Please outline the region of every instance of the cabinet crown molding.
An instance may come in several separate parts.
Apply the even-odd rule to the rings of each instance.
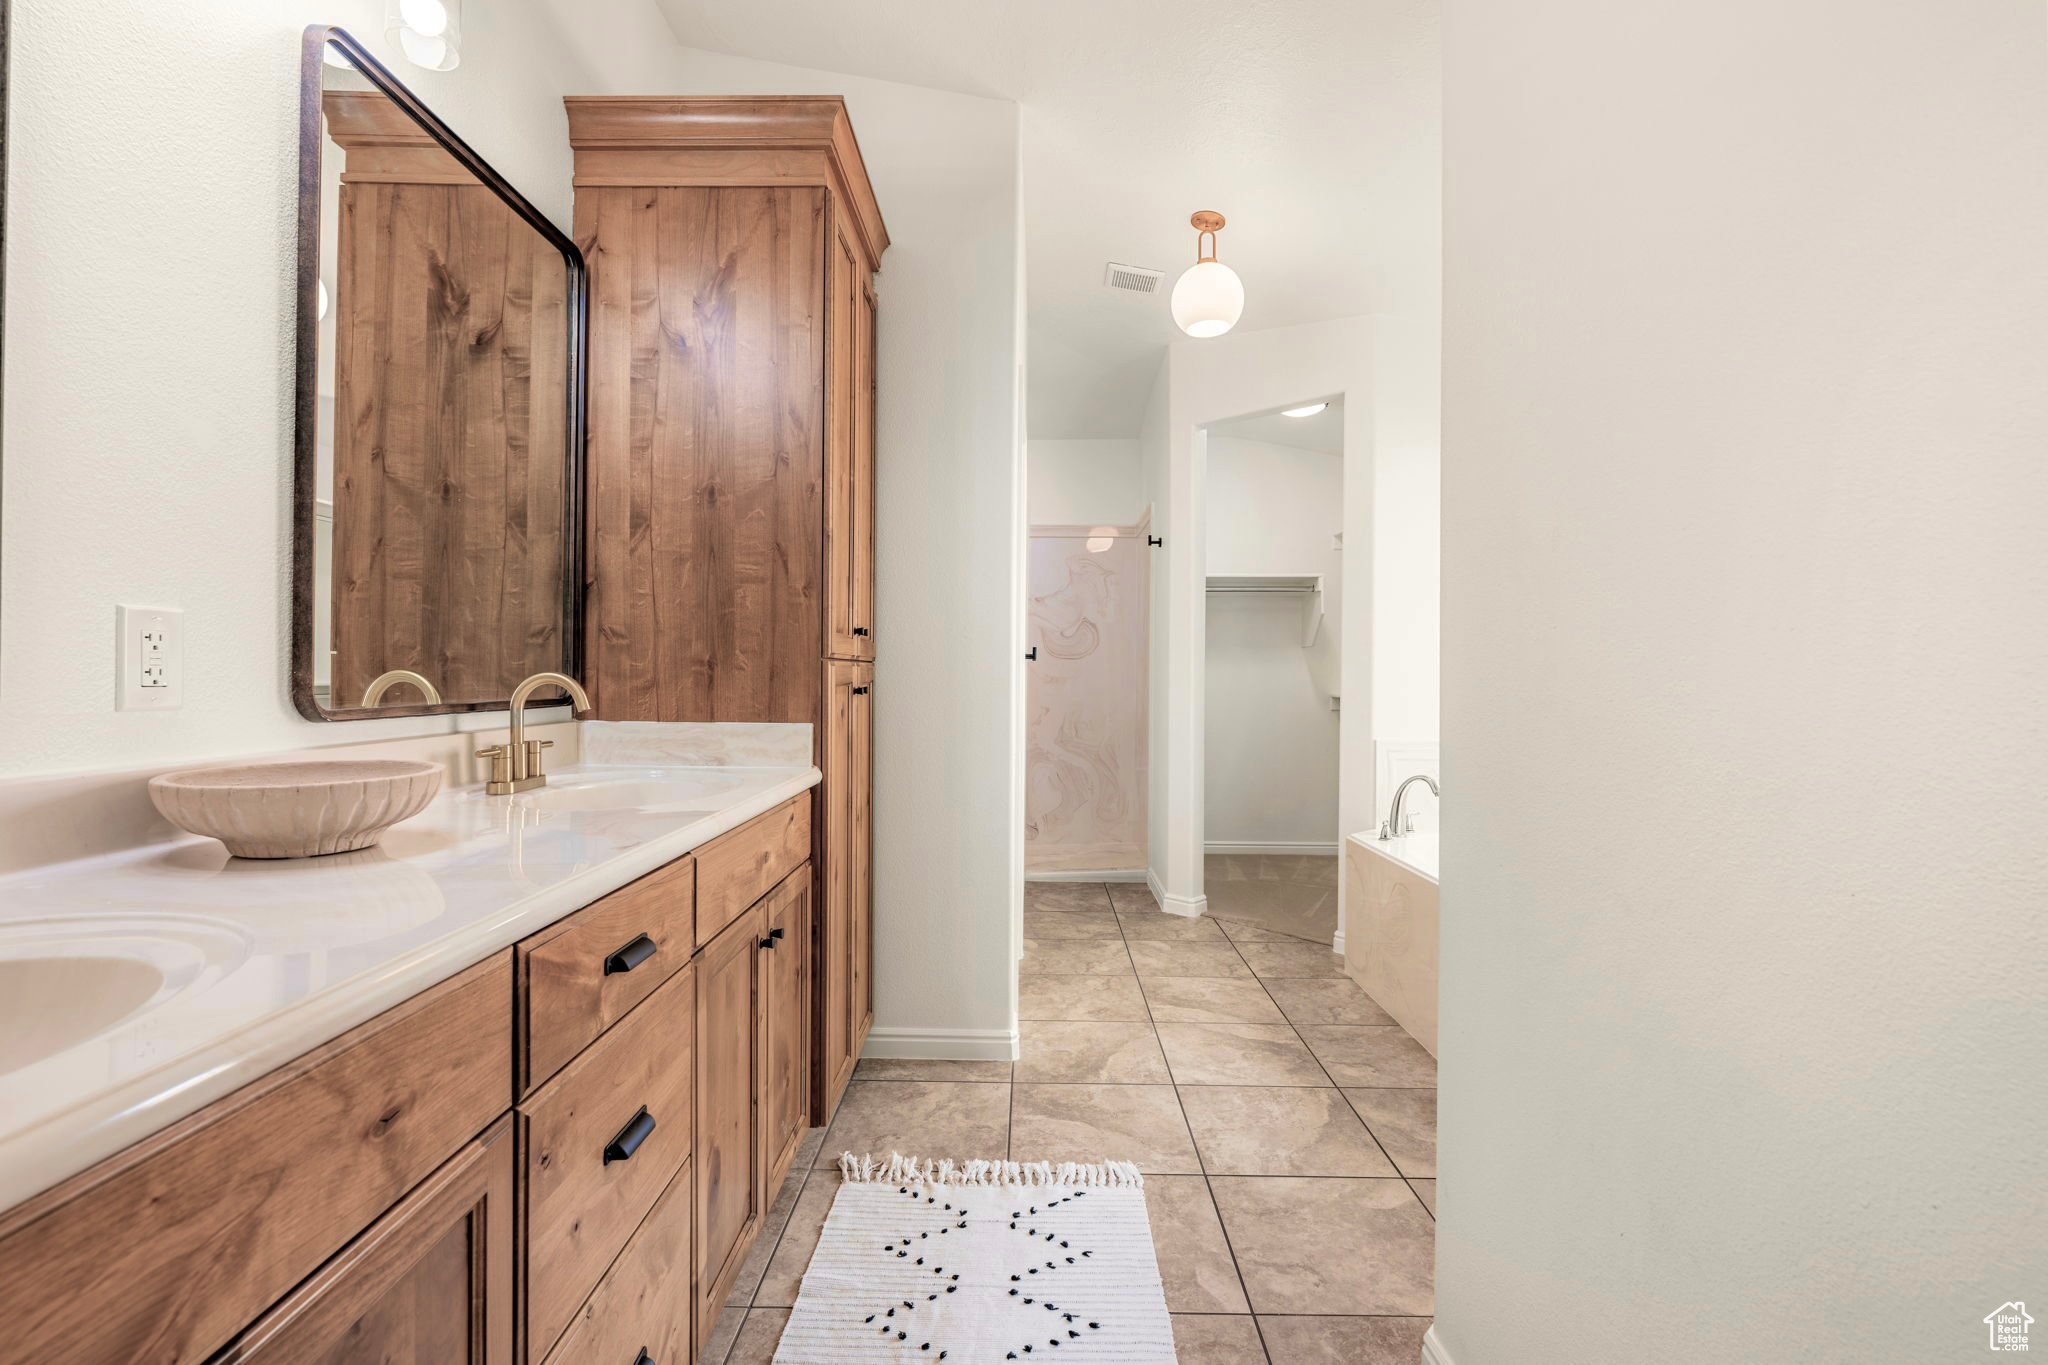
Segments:
[[[571,144],[576,154],[575,186],[682,186],[812,184],[825,185],[850,211],[871,271],[877,269],[890,241],[843,99],[837,96],[565,96]]]

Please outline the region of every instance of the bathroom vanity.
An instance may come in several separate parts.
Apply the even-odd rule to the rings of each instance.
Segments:
[[[7,882],[10,909],[69,919],[74,935],[175,933],[178,918],[206,906],[220,933],[242,944],[120,1026],[0,1079],[0,1157],[12,1190],[64,1173],[0,1217],[0,1362],[366,1361],[403,1365],[693,1360],[809,1127],[811,766],[710,769],[634,767],[567,769],[551,788],[510,799],[452,792],[360,862],[245,863],[198,839],[92,860]],[[318,1038],[294,1057],[171,1119],[189,1098],[269,1054]],[[74,1173],[78,1159],[132,1134],[137,1139]],[[368,1009],[368,1016],[322,1039],[335,1021]]]

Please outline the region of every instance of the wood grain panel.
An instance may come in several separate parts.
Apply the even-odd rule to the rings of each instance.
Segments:
[[[700,983],[696,1023],[698,1062],[696,1077],[697,1141],[694,1272],[696,1348],[699,1353],[759,1228],[763,1207],[759,1089],[763,1048],[760,954],[766,916],[758,903],[730,925],[697,959]]]
[[[817,549],[822,537],[823,428],[823,322],[815,289],[823,246],[824,192],[813,189],[590,189],[578,194],[578,233],[593,275],[592,395],[589,430],[593,604],[589,665],[598,715],[616,720],[809,721],[817,704],[815,653],[822,611]]]
[[[854,1068],[872,1016],[868,968],[869,936],[868,859],[861,842],[869,826],[867,791],[861,785],[870,769],[864,750],[870,735],[869,710],[874,666],[864,661],[831,659],[823,665],[828,679],[826,708],[819,753],[823,776],[818,799],[824,824],[823,855],[815,881],[820,899],[817,1001],[821,1017],[813,1031],[819,1054],[814,1063],[813,1121],[823,1122],[831,1115]]]
[[[694,853],[698,866],[697,939],[706,944],[730,922],[775,887],[808,857],[810,844],[810,801],[799,795],[702,846]]]
[[[855,449],[856,411],[856,339],[860,275],[855,249],[842,227],[834,232],[828,253],[825,286],[827,301],[826,528],[826,633],[823,653],[835,657],[861,658],[863,639],[857,635],[855,521],[858,474]]]
[[[800,1148],[808,1127],[810,1087],[809,1050],[809,1001],[813,898],[808,862],[775,887],[763,904],[766,945],[761,955],[764,1045],[762,1082],[763,1207],[770,1205]]]
[[[465,173],[380,95],[375,119],[356,106],[339,121],[329,92],[329,129],[346,150],[339,198],[334,330],[332,700],[352,707],[371,678],[396,667],[422,672],[450,702],[499,700],[531,672],[564,667],[566,658],[567,446],[563,394],[568,378],[568,278],[560,254],[487,187]]]
[[[695,1147],[693,1039],[698,971],[693,965],[683,969],[519,1107],[526,1206],[526,1338],[530,1358],[550,1349]],[[628,1158],[607,1160],[607,1148],[643,1107],[655,1121],[654,1129]]]
[[[513,1365],[515,1312],[514,1245],[514,1145],[509,1114],[459,1153],[237,1339],[210,1365]]]
[[[546,1359],[546,1365],[634,1365],[642,1350],[658,1365],[687,1365],[693,1359],[691,1269],[694,1166],[686,1162]]]
[[[0,1362],[149,1361],[156,1365],[202,1361],[368,1225],[510,1104],[512,966],[508,951],[489,959],[5,1215],[0,1229]]]
[[[517,944],[522,1095],[546,1080],[689,961],[697,945],[694,928],[696,869],[694,860],[684,856]],[[643,936],[653,945],[650,953],[631,967],[608,971],[607,960]]]

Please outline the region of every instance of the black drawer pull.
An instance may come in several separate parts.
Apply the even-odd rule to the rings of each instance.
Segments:
[[[763,937],[759,942],[759,947],[763,949],[774,949],[777,945],[776,937]]]
[[[645,934],[641,934],[608,956],[604,962],[604,976],[629,972],[653,955],[657,950],[657,943]]]
[[[870,687],[866,685],[852,687],[851,691],[853,695],[867,695],[870,691]]]
[[[773,940],[781,940],[785,935],[786,930],[782,927],[778,927],[771,930],[769,936]]]
[[[655,1365],[653,1358],[644,1347],[640,1351],[633,1365]]]
[[[603,1160],[605,1165],[630,1159],[656,1127],[656,1122],[643,1105],[627,1124],[604,1149]]]

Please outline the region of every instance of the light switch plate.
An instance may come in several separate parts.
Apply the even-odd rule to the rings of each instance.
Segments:
[[[182,707],[183,675],[181,609],[122,605],[117,606],[117,651],[116,706],[118,710],[170,710]]]

